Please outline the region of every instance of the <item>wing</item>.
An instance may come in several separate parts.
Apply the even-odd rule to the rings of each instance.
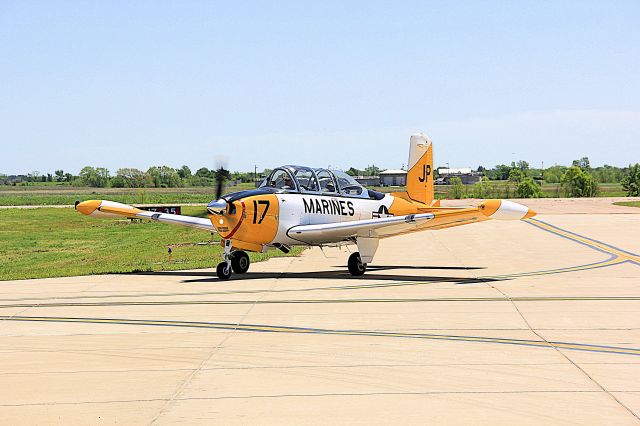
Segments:
[[[301,225],[292,227],[286,234],[291,238],[309,244],[317,244],[338,242],[360,237],[371,238],[382,238],[420,231],[441,229],[479,222],[490,219],[513,220],[528,218],[536,214],[526,207],[509,201],[499,200],[487,200],[476,207],[462,208],[434,208],[428,213],[423,213],[389,217],[368,219],[346,222],[311,225]]]
[[[132,206],[115,202],[103,200],[89,200],[77,204],[75,209],[84,214],[95,217],[119,217],[134,218],[191,227],[204,230],[215,233],[215,229],[209,219],[180,215],[154,212],[142,210]]]

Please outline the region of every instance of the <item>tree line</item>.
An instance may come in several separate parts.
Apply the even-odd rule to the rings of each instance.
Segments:
[[[601,183],[619,183],[629,196],[640,196],[640,163],[624,168],[606,165],[599,167],[592,168],[588,157],[573,161],[571,166],[565,166],[555,165],[546,169],[539,169],[531,168],[528,162],[522,160],[508,165],[500,164],[489,170],[479,165],[477,171],[483,174],[482,180],[474,185],[470,191],[472,195],[478,198],[484,198],[492,195],[497,197],[502,196],[509,198],[513,196],[520,198],[537,198],[543,196],[542,183],[558,184],[558,188],[562,190],[562,195],[569,197],[593,197],[599,195]],[[462,198],[467,191],[459,178],[452,178],[450,182],[453,186],[452,195],[456,198]],[[505,181],[503,185],[499,186],[494,183],[498,181]]]
[[[524,159],[507,165],[501,163],[490,169],[480,166],[475,171],[482,175],[482,180],[468,188],[456,177],[451,178],[452,191],[449,195],[458,198],[468,195],[483,198],[490,196],[497,197],[506,197],[533,198],[542,196],[542,183],[557,184],[566,197],[586,197],[597,196],[601,183],[619,183],[629,196],[640,196],[640,163],[623,168],[606,165],[599,167],[591,167],[589,159],[584,157],[574,161],[571,166],[555,165],[545,169],[532,168]],[[0,173],[0,184],[14,185],[24,183],[53,182],[77,186],[127,188],[171,188],[193,186],[214,186],[217,170],[202,167],[193,173],[186,164],[177,169],[165,165],[151,167],[145,171],[134,168],[119,168],[113,176],[107,168],[86,166],[76,175],[60,170],[45,174],[36,171],[23,175],[8,176]],[[266,169],[257,173],[251,172],[235,172],[227,173],[225,178],[235,183],[252,182],[269,174],[271,170]],[[347,173],[353,176],[377,176],[382,170],[373,164],[364,169],[348,168]],[[438,168],[434,172],[434,178],[438,177]]]
[[[120,188],[172,188],[194,186],[214,186],[217,170],[201,167],[194,174],[186,164],[179,168],[174,168],[166,166],[153,166],[145,171],[135,168],[119,168],[113,176],[107,168],[87,166],[83,167],[77,176],[57,169],[54,174],[42,174],[36,171],[23,175],[8,176],[0,173],[0,184],[11,185],[48,182],[91,187],[103,188],[107,187]],[[252,172],[229,172],[225,174],[225,179],[236,183],[247,182],[253,182],[256,175]],[[263,174],[271,171],[267,169],[259,173]]]

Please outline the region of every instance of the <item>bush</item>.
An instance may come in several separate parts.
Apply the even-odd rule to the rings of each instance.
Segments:
[[[628,170],[625,174],[621,181],[622,186],[625,191],[627,191],[627,196],[640,196],[640,162],[634,165],[630,165]]]
[[[458,177],[451,177],[450,181],[452,188],[450,193],[451,197],[458,199],[463,198],[465,194],[465,188],[460,178]]]
[[[565,192],[565,195],[569,197],[593,197],[597,195],[598,189],[597,183],[591,174],[577,166],[571,166],[564,174],[561,180],[561,184]]]
[[[516,192],[517,192],[519,198],[540,198],[542,195],[542,189],[532,178],[528,177],[520,181],[520,183],[518,184]]]

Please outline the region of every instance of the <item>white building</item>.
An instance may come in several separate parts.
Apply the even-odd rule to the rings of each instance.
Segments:
[[[379,173],[380,179],[380,184],[384,186],[406,186],[406,181],[407,171],[400,169],[389,169]]]

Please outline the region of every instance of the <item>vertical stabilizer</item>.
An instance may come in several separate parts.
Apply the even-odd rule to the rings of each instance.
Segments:
[[[433,163],[432,142],[430,138],[425,134],[421,133],[411,134],[406,189],[407,194],[412,200],[427,204],[431,203],[434,197]]]

